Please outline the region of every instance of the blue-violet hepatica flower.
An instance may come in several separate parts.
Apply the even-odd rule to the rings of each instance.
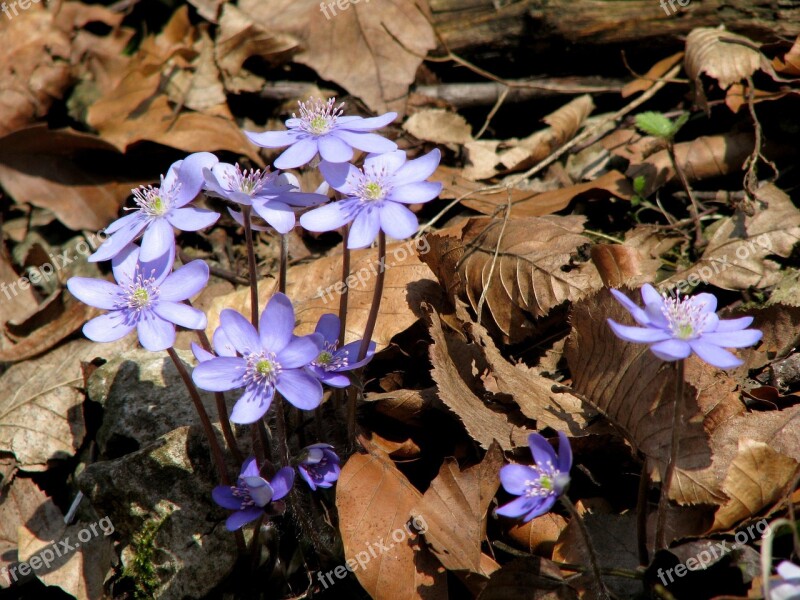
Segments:
[[[196,231],[212,225],[219,217],[219,213],[186,205],[196,197],[204,184],[203,169],[213,166],[218,160],[213,154],[202,152],[192,154],[170,166],[166,176],[162,176],[160,187],[142,186],[132,191],[137,207],[133,212],[112,223],[104,231],[111,236],[88,258],[90,262],[104,261],[112,258],[144,232],[141,251],[141,257],[144,262],[149,262],[167,253],[175,245],[173,227],[185,231]]]
[[[207,283],[209,276],[209,268],[203,260],[195,260],[172,272],[174,254],[170,252],[149,263],[140,261],[140,248],[131,243],[112,259],[112,269],[117,285],[106,280],[77,277],[69,278],[67,286],[72,295],[86,304],[110,311],[87,322],[82,329],[86,337],[96,342],[110,342],[122,338],[136,328],[141,345],[149,351],[160,351],[173,346],[175,339],[175,325],[196,329],[204,329],[208,323],[204,313],[183,303],[187,299],[199,293]]]
[[[780,583],[775,583],[770,586],[770,593],[767,600],[800,600],[800,567],[788,561],[782,561],[776,569],[781,579]]]
[[[693,352],[702,360],[718,368],[727,369],[739,366],[744,362],[723,348],[750,347],[762,338],[762,331],[747,328],[754,319],[750,316],[725,320],[716,316],[717,298],[710,293],[701,293],[691,297],[674,297],[662,296],[648,283],[640,289],[645,308],[641,308],[620,291],[611,289],[611,293],[626,308],[641,327],[627,326],[608,319],[609,324],[615,334],[625,341],[649,344],[651,352],[664,361],[674,361],[686,358]]]
[[[520,518],[526,522],[549,511],[560,495],[564,493],[570,481],[569,472],[572,465],[572,452],[567,436],[562,432],[558,432],[559,440],[558,456],[544,437],[537,433],[530,434],[528,438],[529,447],[535,462],[533,466],[514,464],[505,465],[500,472],[500,478],[503,488],[509,493],[520,497],[496,509],[497,514],[514,518]]]
[[[299,117],[295,114],[285,122],[288,129],[284,131],[269,131],[261,133],[245,132],[248,138],[257,145],[269,148],[279,148],[290,146],[273,162],[276,169],[296,168],[308,163],[319,153],[322,159],[331,162],[345,162],[353,158],[353,148],[367,152],[380,153],[393,151],[397,148],[396,144],[371,131],[381,128],[393,121],[398,116],[393,111],[376,117],[364,118],[357,116],[342,116],[344,102],[337,105],[334,98],[324,101],[317,98],[312,98],[305,102],[299,102]]]
[[[319,488],[330,488],[340,475],[340,459],[330,444],[319,443],[306,447],[302,452],[297,467],[300,474],[313,491]]]
[[[399,150],[379,155],[371,154],[365,159],[363,171],[348,163],[321,162],[320,169],[325,179],[332,187],[346,196],[343,200],[330,203],[305,213],[300,219],[301,225],[309,231],[319,232],[335,230],[348,223],[352,223],[348,238],[348,249],[368,247],[381,230],[395,239],[405,239],[416,233],[418,226],[417,216],[404,205],[428,202],[438,196],[442,188],[442,183],[425,181],[437,168],[441,155],[437,148],[427,154],[407,162],[405,152]]]
[[[362,341],[360,340],[339,347],[339,341],[340,319],[335,314],[325,314],[320,317],[315,332],[321,335],[323,340],[323,348],[307,369],[323,383],[336,388],[343,388],[349,386],[351,382],[345,372],[357,369],[369,362],[374,354],[376,346],[375,342],[370,342],[366,356],[362,361],[357,361]]]
[[[304,410],[315,409],[322,401],[322,388],[321,383],[304,369],[319,355],[323,339],[317,334],[299,337],[293,335],[295,320],[293,308],[288,296],[277,292],[270,300],[260,318],[258,331],[240,314],[231,308],[220,312],[220,327],[239,356],[219,356],[199,363],[193,371],[192,377],[197,386],[208,391],[225,391],[244,387],[244,392],[234,406],[231,416],[231,422],[242,424],[254,423],[269,410],[276,388],[292,405]]]
[[[260,517],[270,508],[270,504],[285,497],[292,488],[294,480],[294,470],[290,467],[285,467],[279,470],[269,482],[262,478],[255,458],[250,457],[242,466],[236,485],[230,486],[217,486],[212,491],[212,497],[219,506],[236,511],[226,520],[226,528],[230,531],[236,531],[246,524]]]

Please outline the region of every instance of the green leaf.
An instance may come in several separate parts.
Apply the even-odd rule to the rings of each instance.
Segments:
[[[636,115],[635,120],[637,128],[647,134],[666,140],[671,139],[677,131],[672,122],[667,117],[660,113],[656,112],[647,112]]]
[[[644,192],[646,185],[646,180],[645,176],[641,175],[634,178],[633,183],[633,188],[636,195],[641,196],[645,196]]]

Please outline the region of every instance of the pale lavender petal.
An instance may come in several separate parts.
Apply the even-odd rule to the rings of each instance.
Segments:
[[[405,151],[399,150],[390,151],[390,152],[370,154],[364,161],[364,173],[380,171],[388,173],[394,173],[402,167],[406,163],[407,157]]]
[[[331,387],[340,388],[346,388],[352,383],[349,377],[345,374],[331,371],[325,371],[322,369],[314,370],[314,374],[320,382]]]
[[[398,239],[404,239],[416,234],[418,227],[418,221],[416,215],[404,206],[390,201],[385,201],[378,210],[380,215],[380,225],[384,232],[393,238]]]
[[[557,496],[554,494],[544,498],[542,502],[523,517],[523,521],[527,522],[550,511],[551,507],[556,503]]]
[[[67,282],[67,288],[73,296],[85,304],[107,310],[114,309],[121,300],[120,293],[121,291],[119,286],[105,280],[80,277],[72,277]]]
[[[208,227],[216,222],[219,218],[219,213],[206,209],[199,208],[192,206],[191,207],[179,208],[171,210],[165,217],[173,226],[182,231],[197,231]]]
[[[256,505],[262,507],[269,503],[273,498],[273,489],[269,482],[258,476],[254,477],[244,477],[245,483],[252,498]]]
[[[216,486],[212,491],[212,497],[215,502],[223,508],[236,510],[241,509],[242,503],[241,499],[234,496],[230,486]]]
[[[89,262],[98,262],[107,260],[113,258],[135,239],[147,226],[150,221],[150,219],[142,213],[137,211],[131,220],[127,222],[102,244],[88,259]]]
[[[796,565],[793,563],[783,560],[776,568],[777,573],[784,579],[800,579],[800,566]],[[800,580],[796,583],[800,584]]]
[[[348,249],[354,249],[368,247],[377,237],[381,224],[380,212],[376,210],[367,209],[359,212],[356,216],[352,223],[348,237]]]
[[[320,383],[317,379],[300,369],[288,369],[282,371],[278,376],[276,384],[277,389],[286,399],[290,403],[296,407],[305,410],[310,410],[315,408],[320,405],[322,398],[323,391]]]
[[[353,362],[351,361],[359,356],[361,341],[354,342],[345,346],[339,351],[347,349],[350,359],[347,370],[352,370],[360,367],[368,363],[371,359],[375,352],[376,347],[376,343],[371,341],[368,346],[367,353],[364,359],[360,361]],[[351,351],[350,348],[357,345],[357,347]],[[346,369],[338,369],[342,371]]]
[[[692,347],[686,341],[675,339],[669,339],[653,344],[650,348],[653,353],[659,358],[666,361],[673,361],[687,358],[691,353]]]
[[[259,518],[263,513],[263,509],[258,507],[252,507],[237,511],[230,515],[226,521],[226,529],[231,532],[239,530],[245,525]]]
[[[502,485],[506,492],[518,496],[524,494],[528,486],[527,481],[534,481],[539,479],[539,473],[529,466],[516,464],[509,464],[502,467],[500,471],[499,476]]]
[[[195,198],[203,187],[204,180],[203,169],[209,169],[219,162],[218,158],[215,155],[208,152],[198,152],[189,155],[183,160],[177,170],[177,177],[181,184],[171,203],[172,208],[180,208]]]
[[[164,218],[158,218],[153,220],[145,230],[143,238],[139,257],[141,262],[151,262],[168,253],[175,243],[172,225]]]
[[[734,319],[723,319],[718,322],[715,332],[732,332],[741,330],[747,328],[753,321],[754,319],[751,315]]]
[[[382,115],[368,118],[354,117],[340,117],[337,121],[337,125],[341,125],[341,128],[353,131],[368,131],[381,128],[389,124],[397,118],[397,113],[393,112],[389,112]]]
[[[359,170],[353,165],[349,163],[333,163],[324,161],[319,164],[319,169],[325,180],[330,186],[346,195],[353,195],[357,192],[351,183],[358,180],[359,174]]]
[[[139,340],[142,346],[149,351],[159,351],[164,350],[173,346],[175,341],[175,326],[151,311],[142,311],[136,326]]]
[[[272,500],[279,500],[286,496],[292,488],[294,481],[294,470],[290,467],[284,467],[277,471],[277,472],[270,482],[273,492]]]
[[[287,169],[299,167],[306,164],[313,159],[317,153],[318,145],[316,139],[312,138],[301,139],[289,146],[274,162],[275,169]]]
[[[659,329],[649,328],[642,328],[622,325],[610,319],[606,319],[613,332],[620,338],[628,342],[643,343],[652,343],[667,340],[671,337],[670,333]]]
[[[228,206],[228,212],[232,217],[240,226],[244,226],[244,219],[242,213],[234,211]],[[266,227],[254,224],[251,218],[251,228],[255,231],[268,231],[270,227]]]
[[[715,313],[717,306],[717,299],[713,294],[707,293],[700,293],[690,298],[689,301],[693,306],[701,306],[703,311],[707,313]]]
[[[182,301],[192,297],[199,293],[204,288],[208,281],[209,275],[209,266],[202,260],[194,260],[168,275],[159,288],[159,299],[169,301]]]
[[[641,289],[641,293],[643,301],[647,306],[651,305],[656,306],[660,309],[664,304],[664,298],[651,284],[644,284]]]
[[[632,315],[635,321],[641,325],[646,326],[650,324],[650,319],[647,313],[623,293],[615,289],[609,289],[610,293],[614,296],[617,301],[621,303],[626,310]]]
[[[281,351],[277,353],[277,362],[284,368],[292,369],[306,366],[315,359],[316,359],[322,349],[322,338],[318,333],[313,335],[298,337],[291,340]]]
[[[333,135],[341,139],[349,145],[360,150],[371,153],[385,153],[394,151],[398,148],[395,143],[377,134],[371,133],[363,133],[344,130],[334,130],[328,135]]]
[[[306,229],[313,232],[321,232],[337,230],[349,222],[348,214],[340,206],[341,202],[333,202],[312,210],[300,216],[300,224]]]
[[[259,333],[261,346],[266,350],[278,354],[285,348],[292,338],[295,324],[294,310],[291,301],[284,293],[276,293],[271,298],[261,315],[259,323]]]
[[[220,357],[197,364],[192,373],[192,379],[199,388],[210,391],[226,391],[238,388],[244,385],[243,379],[246,368],[246,360],[236,357]]]
[[[125,311],[115,311],[93,318],[84,325],[82,330],[85,336],[89,339],[96,342],[109,342],[118,340],[131,332],[135,327],[135,322],[128,320]]]
[[[159,256],[148,262],[144,262],[140,251],[139,260],[139,272],[145,276],[154,280],[156,286],[160,288],[172,271],[174,264],[176,246],[173,244],[168,248],[167,252]]]
[[[761,340],[763,333],[759,330],[751,329],[739,330],[741,331],[723,332],[718,331],[710,333],[704,333],[700,338],[703,342],[707,342],[725,348],[743,348],[751,346]]]
[[[253,206],[256,213],[275,229],[275,230],[282,235],[286,234],[293,229],[296,219],[294,211],[286,204],[276,201],[271,201],[266,203],[255,202]]]
[[[706,342],[701,339],[690,340],[689,344],[698,357],[707,363],[718,368],[725,369],[735,368],[743,364],[744,362],[731,353],[711,343]]]
[[[140,253],[140,248],[133,244],[129,244],[112,259],[112,271],[116,281],[122,286],[126,287],[131,284],[135,275]]]
[[[261,473],[255,457],[251,456],[243,462],[240,472],[240,477],[260,477]]]
[[[142,221],[146,224],[147,217],[138,209],[118,219],[105,228],[103,231],[106,236],[110,235],[121,229],[132,226],[134,222]]]
[[[341,324],[341,322],[338,316],[332,313],[328,313],[321,316],[315,328],[315,332],[321,334],[325,342],[332,344],[338,342]]]
[[[191,350],[196,359],[200,362],[204,362],[210,360],[216,357],[212,352],[207,351],[198,344],[193,341],[190,345]]]
[[[437,197],[440,193],[442,189],[442,184],[438,182],[418,182],[399,186],[391,190],[385,199],[395,202],[400,202],[406,204],[412,204],[425,203]]]
[[[258,133],[254,132],[244,132],[250,141],[259,146],[269,148],[279,148],[294,144],[302,133],[297,131],[287,130],[289,131],[270,131]]]
[[[521,496],[496,509],[495,513],[499,515],[514,518],[519,518],[529,513],[531,509],[538,505],[537,501],[533,498],[525,496]]]
[[[293,191],[291,192],[284,193],[279,196],[280,201],[292,206],[299,207],[306,207],[317,206],[329,200],[329,199],[326,195],[318,193],[310,193]]]
[[[213,334],[212,344],[215,351],[219,356],[228,356],[232,357],[237,355],[236,349],[229,340],[224,330],[220,327],[218,327]]]
[[[433,174],[439,165],[441,157],[441,152],[437,149],[434,150],[418,158],[406,162],[394,175],[395,180],[409,183],[418,182],[422,182]]]
[[[245,389],[244,393],[236,402],[232,410],[230,418],[231,422],[239,424],[248,424],[256,422],[264,416],[269,409],[274,396],[274,388],[270,387],[263,389],[254,387],[250,387]]]
[[[549,464],[555,467],[557,460],[556,453],[548,441],[539,434],[533,433],[528,436],[528,444],[535,462],[541,467]]]
[[[319,138],[318,146],[320,155],[323,160],[333,163],[345,163],[353,157],[353,149],[341,139],[333,135],[326,135]]]
[[[204,312],[195,308],[179,302],[166,301],[160,300],[153,306],[153,311],[162,318],[177,325],[190,329],[204,329],[207,325],[207,319]]]
[[[220,325],[225,331],[227,337],[237,351],[242,354],[247,354],[259,352],[262,348],[259,336],[252,324],[239,313],[232,309],[223,309],[220,314]]]
[[[567,436],[563,431],[558,431],[559,442],[558,453],[558,469],[563,473],[569,473],[572,465],[572,450]]]

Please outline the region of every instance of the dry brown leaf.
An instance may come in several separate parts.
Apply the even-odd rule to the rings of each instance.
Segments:
[[[429,9],[425,0],[395,0],[391,2],[357,3],[341,5],[326,5],[329,17],[323,12],[317,0],[240,0],[238,7],[268,31],[293,35],[301,42],[304,49],[292,59],[313,69],[324,79],[335,82],[353,95],[361,98],[373,111],[382,112],[388,109],[403,112],[406,94],[425,55],[437,45],[428,17]]]
[[[625,285],[635,287],[647,282],[652,282],[660,265],[659,261],[645,258],[640,250],[627,244],[597,244],[591,247],[591,258],[599,273],[604,285],[608,287],[619,287]]]
[[[436,391],[434,387],[421,390],[409,390],[403,389],[390,392],[380,393],[368,392],[364,401],[376,403],[376,410],[381,413],[394,419],[411,424],[419,424],[424,413],[435,405],[440,405],[436,397]]]
[[[224,9],[225,0],[189,0],[190,4],[195,7],[199,15],[205,19],[213,23],[217,23],[221,5]]]
[[[31,580],[31,575],[22,577],[17,573],[11,574],[10,570],[20,559],[17,551],[19,540],[19,527],[33,519],[35,515],[52,503],[30,478],[16,477],[10,485],[3,490],[2,499],[0,506],[0,564],[5,575],[0,578],[0,588],[6,588],[18,579]]]
[[[800,307],[778,304],[762,309],[748,312],[754,319],[752,327],[761,330],[763,334],[762,340],[758,346],[741,350],[741,355],[748,370],[762,368],[776,359],[782,359],[791,354],[800,343]]]
[[[536,557],[527,557],[512,561],[493,574],[485,588],[476,600],[507,600],[511,598],[518,600],[577,600],[578,596],[573,588],[568,585],[557,566],[547,559]]]
[[[486,519],[489,506],[499,486],[499,472],[504,463],[503,452],[495,441],[489,448],[481,463],[461,471],[455,458],[446,458],[437,475],[423,496],[422,500],[410,513],[412,517],[423,518],[428,526],[424,538],[444,567],[451,571],[468,571],[488,578],[495,569],[484,571],[482,563],[481,545],[485,535]]]
[[[533,319],[545,316],[554,308],[568,301],[573,301],[598,289],[602,284],[594,264],[577,260],[577,250],[591,241],[582,235],[584,216],[549,216],[509,220],[503,228],[503,221],[483,218],[471,219],[463,231],[461,241],[451,240],[445,242],[439,234],[428,236],[432,250],[422,257],[431,267],[448,293],[466,299],[476,312],[485,293],[484,311],[478,316],[493,321],[508,342],[513,343],[526,339],[534,326]]]
[[[43,3],[30,6],[28,10],[21,11],[12,19],[3,18],[0,27],[0,46],[4,49],[0,63],[0,115],[0,135],[4,136],[25,126],[46,115],[53,101],[59,99],[70,84],[70,37],[54,23],[52,14],[46,10]]]
[[[779,73],[793,77],[800,76],[800,35],[790,49],[782,58],[775,57],[772,62],[773,68]]]
[[[527,444],[527,435],[533,431],[524,428],[519,417],[512,420],[512,416],[488,407],[473,391],[467,382],[475,380],[475,374],[484,371],[487,367],[478,347],[466,343],[459,337],[444,332],[439,315],[431,311],[430,332],[434,342],[429,349],[433,369],[431,374],[437,385],[437,393],[444,404],[454,412],[463,423],[468,434],[487,450],[496,440],[505,451]]]
[[[642,76],[625,85],[621,93],[621,98],[626,98],[636,93],[645,91],[649,89],[664,75],[683,58],[684,52],[679,52],[663,59],[659,61],[654,65]]]
[[[445,600],[448,596],[445,572],[436,559],[420,540],[416,532],[425,529],[425,516],[409,524],[411,510],[423,497],[385,455],[373,448],[370,454],[353,454],[343,466],[336,488],[336,505],[338,510],[340,531],[348,564],[353,565],[355,574],[362,586],[374,600]]]
[[[777,284],[781,277],[781,265],[776,261],[766,259],[770,254],[788,258],[800,238],[800,211],[796,208],[787,194],[772,184],[766,184],[757,191],[756,198],[765,205],[753,216],[748,216],[740,212],[718,221],[708,229],[710,237],[701,259],[689,269],[675,274],[663,282],[662,286],[675,286],[685,282],[693,286],[699,281],[712,284],[723,289],[736,290],[768,287]]]
[[[402,125],[403,129],[418,139],[440,144],[465,144],[472,139],[471,128],[465,118],[458,114],[442,109],[423,109],[410,116]]]
[[[418,320],[421,299],[427,296],[441,294],[430,270],[417,256],[417,249],[424,251],[424,240],[411,240],[387,245],[386,275],[382,302],[373,338],[379,350],[386,347],[393,336],[404,331]],[[341,280],[341,254],[332,254],[290,269],[288,275],[287,295],[293,300],[299,333],[312,333],[320,316],[326,313],[338,313],[341,286],[335,287]],[[361,339],[371,305],[378,263],[376,250],[364,249],[351,251],[351,270],[353,274],[348,297],[348,313],[345,343]],[[208,309],[208,331],[210,336],[218,324],[219,312],[225,308],[231,308],[249,315],[249,288],[244,287],[230,294],[216,298]],[[272,279],[259,281],[259,302],[262,309],[277,287],[277,282]]]
[[[39,304],[37,296],[29,285],[25,289],[21,289],[18,283],[20,276],[11,265],[5,252],[1,252],[0,257],[0,298],[0,327],[4,330],[8,321],[21,322],[35,313]],[[11,342],[4,335],[0,341],[0,348],[7,348]]]
[[[567,520],[558,514],[550,512],[523,523],[515,524],[509,528],[507,535],[520,547],[528,552],[547,558],[551,557],[556,542],[567,524]]]

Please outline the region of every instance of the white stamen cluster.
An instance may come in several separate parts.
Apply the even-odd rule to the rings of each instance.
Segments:
[[[155,282],[154,271],[152,271],[149,277],[145,277],[139,270],[138,265],[132,282],[123,288],[122,299],[116,306],[120,309],[124,309],[139,312],[153,305],[158,298],[159,290]]]
[[[170,188],[165,190],[163,186],[163,176],[161,187],[147,186],[142,186],[132,190],[135,202],[141,211],[147,215],[153,217],[157,217],[162,216],[168,212],[171,207],[171,199],[178,191],[180,187],[180,182],[176,181]]]
[[[337,106],[335,104],[335,98],[331,98],[324,102],[317,98],[312,98],[306,102],[298,101],[301,123],[299,128],[313,135],[322,135],[328,133],[336,125],[337,118],[343,114],[344,101]],[[293,112],[292,118],[298,118]]]
[[[358,198],[362,204],[370,204],[382,201],[390,193],[392,186],[385,166],[370,168],[366,166],[365,171],[358,171],[357,180],[352,184],[355,191],[354,196]]]
[[[311,364],[322,368],[326,371],[335,371],[349,365],[349,351],[342,351],[337,353],[338,341],[331,343],[325,341],[323,349],[317,357]]]
[[[252,498],[249,490],[243,480],[240,479],[239,485],[230,486],[232,495],[241,501],[241,506],[240,510],[243,509],[255,506],[255,502]]]
[[[662,312],[667,321],[670,333],[677,338],[685,340],[694,338],[703,333],[710,313],[704,311],[702,303],[694,302],[688,297],[671,297],[665,296]]]
[[[526,480],[524,484],[526,488],[524,494],[528,497],[535,498],[546,497],[554,493],[554,484],[561,479],[561,472],[553,464],[549,459],[544,466],[536,465],[531,467],[539,473],[539,478],[531,480]]]
[[[267,388],[274,387],[278,376],[282,370],[281,366],[276,360],[275,354],[270,352],[252,353],[246,357],[246,365],[245,369],[244,382],[247,387],[253,385],[257,386],[263,390]]]
[[[268,170],[263,172],[259,169],[242,170],[237,162],[235,166],[236,170],[236,174],[230,174],[226,173],[225,178],[228,189],[241,192],[251,196],[257,194],[266,184],[271,174]]]

